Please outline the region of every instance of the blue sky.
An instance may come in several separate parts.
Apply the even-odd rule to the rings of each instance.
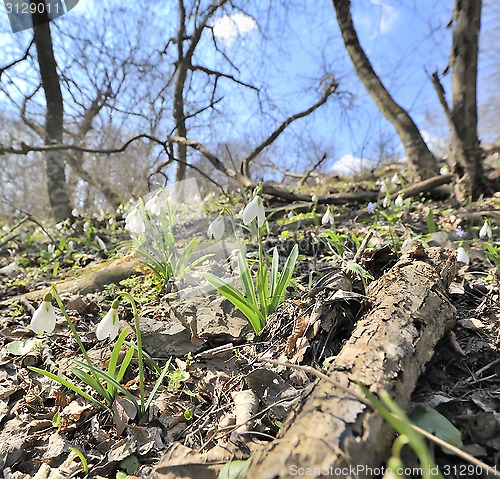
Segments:
[[[339,91],[343,92],[342,101],[330,101],[310,118],[295,123],[272,150],[275,155],[286,155],[291,165],[300,165],[300,159],[315,140],[320,145],[313,155],[321,156],[320,149],[325,148],[331,155],[329,168],[338,160],[356,162],[356,158],[374,158],[379,138],[394,136],[393,128],[383,118],[355,75],[350,61],[343,49],[331,0],[310,1],[291,2],[287,18],[277,15],[260,19],[258,10],[263,2],[250,2],[246,12],[260,20],[260,26],[249,16],[242,13],[218,18],[214,25],[217,38],[240,67],[242,79],[252,78],[266,83],[270,99],[263,102],[266,115],[262,116],[254,93],[225,85],[225,92],[232,117],[221,121],[216,141],[236,141],[241,138],[254,145],[289,115],[310,105],[318,96],[317,85],[328,71],[340,82]],[[443,141],[447,134],[447,125],[426,72],[443,71],[448,61],[451,31],[445,27],[450,18],[453,4],[451,0],[354,0],[352,13],[361,43],[382,81],[400,104],[409,111],[419,127],[432,144]],[[89,22],[99,18],[100,10],[95,0],[82,0],[67,16],[84,14]],[[155,19],[155,28],[164,29],[166,39],[175,25],[162,3],[162,8]],[[487,70],[480,69],[480,100],[487,101],[486,92],[491,95],[494,90],[486,87]],[[200,51],[199,58],[217,66],[220,59],[209,51],[207,42],[205,50]],[[213,129],[204,134],[199,128],[196,133],[204,143],[213,140]],[[6,44],[20,40],[4,32],[0,39]],[[397,140],[393,142],[394,150],[402,152]],[[0,25],[5,27],[6,19],[2,13]],[[6,62],[5,56],[0,53],[0,64]],[[442,81],[447,87],[449,76]],[[285,28],[283,22],[287,22],[292,28]],[[271,41],[265,41],[266,34]]]

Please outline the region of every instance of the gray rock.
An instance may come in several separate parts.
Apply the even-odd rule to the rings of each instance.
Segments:
[[[178,355],[184,355],[190,352],[196,352],[200,350],[206,341],[217,344],[234,341],[243,338],[251,329],[248,322],[234,306],[219,294],[200,295],[187,298],[179,298],[177,293],[166,294],[160,303],[164,313],[164,319],[160,321],[155,319],[147,318],[142,318],[140,322],[144,349],[150,354],[155,356]]]

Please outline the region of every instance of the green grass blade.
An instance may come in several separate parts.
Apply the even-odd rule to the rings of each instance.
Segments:
[[[273,253],[271,269],[270,278],[270,297],[272,298],[276,296],[276,291],[278,279],[279,271],[279,258],[278,247],[273,247]]]
[[[267,319],[268,313],[269,298],[268,283],[268,273],[266,264],[266,260],[263,256],[261,247],[259,250],[259,262],[256,280],[257,290],[257,294],[259,302],[259,308],[264,317]]]
[[[249,266],[242,252],[240,251],[237,257],[240,279],[244,295],[255,307],[257,310],[257,301],[254,289],[254,287]]]
[[[161,371],[153,358],[147,353],[143,350],[142,355],[143,353],[143,358],[146,363],[157,375],[161,374]],[[134,342],[125,341],[125,344],[131,348],[136,352],[137,352],[137,346]]]
[[[108,366],[108,374],[111,376],[116,377],[116,369],[119,357],[120,352],[124,342],[129,330],[128,326],[122,331],[117,340],[113,348],[112,352]]]
[[[264,324],[266,319],[258,309],[257,309],[255,304],[253,304],[238,291],[230,285],[219,278],[209,273],[203,273],[203,275],[208,282],[221,294],[227,299],[246,316],[256,333],[259,334]]]
[[[110,393],[108,391],[95,377],[88,373],[76,367],[72,367],[71,370],[78,379],[92,388],[102,397],[106,400],[108,406],[111,405],[114,396]]]
[[[149,407],[155,395],[161,384],[162,384],[165,377],[168,373],[168,370],[171,362],[171,358],[169,358],[166,363],[160,375],[157,379],[153,388],[145,404],[145,409],[146,411]]]
[[[109,408],[103,403],[94,398],[74,384],[68,380],[54,374],[48,371],[38,368],[29,366],[28,369],[32,371],[47,377],[57,382],[63,386],[71,390],[82,397],[95,404],[107,411],[110,412]]]
[[[74,361],[80,368],[85,369],[89,371],[102,378],[108,382],[110,382],[120,391],[133,403],[137,410],[140,415],[141,413],[141,409],[135,397],[126,389],[114,378],[110,376],[102,370],[92,365],[86,364],[79,361]]]
[[[296,244],[293,248],[285,263],[283,271],[278,276],[278,280],[277,285],[274,292],[269,309],[270,313],[274,312],[282,300],[284,296],[286,290],[289,284],[293,274],[298,256],[298,245]]]
[[[126,372],[126,371],[132,360],[135,351],[133,348],[129,348],[123,360],[117,375],[116,379],[120,384]]]

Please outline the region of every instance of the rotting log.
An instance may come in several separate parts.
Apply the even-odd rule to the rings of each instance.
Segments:
[[[96,264],[92,264],[76,271],[72,270],[69,278],[56,282],[57,289],[60,294],[64,293],[86,295],[84,294],[100,291],[108,284],[117,283],[133,275],[136,271],[140,263],[135,256],[126,256],[119,258],[110,260]],[[1,300],[1,304],[22,299],[32,300],[42,298],[50,290],[50,286],[45,288]]]
[[[453,324],[455,309],[448,299],[446,291],[456,272],[456,253],[452,250],[437,248],[424,249],[419,245],[405,251],[399,262],[369,288],[368,293],[374,306],[358,323],[353,333],[329,369],[328,375],[333,381],[359,393],[355,380],[364,383],[374,394],[386,389],[402,409],[406,407],[419,376],[432,356],[436,343]],[[310,477],[327,476],[349,478],[374,478],[374,471],[385,458],[394,433],[380,415],[364,404],[324,381],[319,381],[302,403],[288,418],[278,438],[252,456],[247,479],[286,478],[301,474]]]

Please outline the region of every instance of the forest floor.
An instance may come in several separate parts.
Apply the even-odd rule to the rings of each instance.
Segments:
[[[363,301],[344,301],[334,334],[323,327],[298,345],[289,342],[307,294],[321,276],[344,265],[338,257],[351,258],[369,232],[372,236],[360,265],[376,280],[398,260],[404,240],[420,240],[424,245],[455,249],[462,245],[468,255],[469,263],[459,262],[457,274],[449,289],[448,298],[456,309],[454,325],[437,344],[433,355],[419,379],[407,411],[422,403],[440,412],[461,432],[462,450],[500,471],[500,230],[499,226],[500,194],[480,200],[465,209],[454,205],[449,198],[437,200],[425,194],[399,205],[378,202],[374,210],[365,203],[332,206],[333,224],[321,224],[327,207],[315,204],[290,205],[265,197],[267,209],[273,212],[263,239],[266,252],[277,245],[282,263],[295,243],[299,246],[299,259],[291,291],[260,336],[254,335],[245,319],[216,292],[183,298],[170,281],[165,285],[148,268],[141,266],[127,250],[127,235],[121,217],[77,218],[73,223],[51,227],[27,217],[5,223],[0,239],[0,472],[6,478],[85,477],[84,466],[90,477],[217,477],[222,464],[245,459],[255,450],[274,439],[287,420],[288,413],[307,395],[317,378],[300,370],[264,364],[259,358],[274,358],[326,371],[349,337],[355,324],[371,307]],[[57,282],[61,298],[93,363],[107,371],[113,343],[96,340],[96,327],[120,290],[129,292],[137,302],[144,349],[161,368],[170,356],[169,372],[140,419],[130,398],[121,391],[106,410],[52,380],[27,368],[36,367],[67,377],[94,398],[100,398],[73,375],[74,361],[84,358],[59,308],[54,333],[36,336],[28,327],[47,287]],[[484,469],[430,446],[434,458],[446,478],[491,477]],[[373,181],[302,187],[302,191],[326,195],[331,191],[363,191],[381,187]],[[137,399],[141,392],[135,357],[121,379],[122,388]],[[129,326],[128,340],[134,340],[134,317],[129,304],[123,301],[119,309],[121,330]],[[145,372],[146,393],[150,392],[159,373],[150,363]],[[385,172],[388,188],[395,191],[403,185],[391,182],[392,173]],[[491,235],[478,236],[486,220],[491,227]],[[363,294],[363,281],[356,281],[354,290]],[[90,267],[106,263],[109,273]],[[404,463],[415,467],[415,459],[408,454]],[[118,360],[123,361],[128,347],[124,344]],[[246,247],[255,252],[251,242]],[[63,286],[76,277],[69,287]]]

